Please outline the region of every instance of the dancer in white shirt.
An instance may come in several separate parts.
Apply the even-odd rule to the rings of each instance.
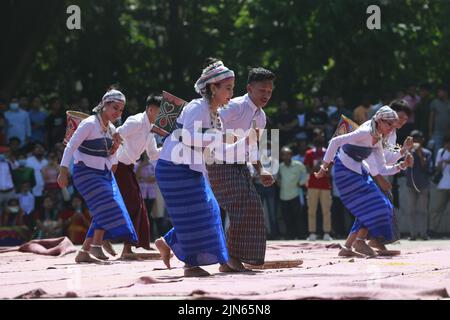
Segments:
[[[100,104],[93,109],[94,115],[88,117],[81,122],[65,148],[57,181],[61,188],[67,187],[69,175],[68,166],[74,157],[73,178],[74,185],[85,201],[93,219],[82,248],[75,258],[75,262],[97,262],[108,259],[102,249],[103,239],[114,239],[136,243],[138,238],[111,170],[112,166],[117,163],[116,153],[121,141],[119,133],[114,133],[115,129],[111,122],[117,120],[122,114],[125,103],[125,97],[119,90],[110,90],[104,95]]]
[[[357,218],[353,227],[357,231],[356,241],[352,244],[355,251],[365,255],[374,256],[374,252],[365,242],[368,235],[382,243],[393,239],[394,233],[392,220],[393,216],[393,206],[387,198],[376,185],[366,169],[362,164],[363,160],[367,159],[372,153],[379,169],[380,173],[389,175],[394,174],[412,165],[412,160],[410,156],[403,161],[394,165],[387,165],[382,148],[387,142],[387,138],[394,128],[395,123],[398,119],[397,112],[386,106],[380,109],[372,119],[370,126],[362,126],[353,132],[336,137],[331,140],[319,172],[315,174],[317,178],[325,176],[334,157],[335,181],[345,207]]]
[[[151,251],[150,242],[150,225],[147,211],[134,170],[135,163],[141,156],[143,152],[146,152],[150,160],[157,160],[159,157],[160,149],[157,148],[155,137],[151,130],[159,112],[162,97],[151,95],[147,99],[145,112],[128,117],[124,124],[116,129],[123,141],[117,152],[118,164],[114,174],[119,188],[132,221],[138,237],[138,241],[135,247],[141,247]],[[122,259],[134,259],[137,257],[133,253],[131,243],[125,242],[122,254]]]

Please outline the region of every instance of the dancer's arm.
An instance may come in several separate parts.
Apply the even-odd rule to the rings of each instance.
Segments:
[[[68,168],[71,160],[75,151],[88,136],[96,124],[92,122],[82,121],[69,141],[64,151],[60,166],[60,171],[57,180],[58,184],[61,188],[65,188],[68,184],[69,172]]]

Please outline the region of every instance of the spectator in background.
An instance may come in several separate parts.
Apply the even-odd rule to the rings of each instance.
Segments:
[[[369,120],[369,113],[371,109],[371,99],[367,95],[363,97],[362,104],[360,105],[356,108],[355,109],[353,113],[353,119],[356,123],[360,125],[365,122]]]
[[[268,239],[277,239],[280,234],[277,212],[277,206],[276,195],[277,191],[275,185],[267,186],[262,185],[259,173],[251,163],[248,163],[247,166],[251,175],[254,184],[263,204],[263,208],[266,212],[267,207],[267,219],[265,219],[265,222],[268,235]],[[262,154],[260,160],[263,167],[268,171],[270,171],[270,168],[273,164],[271,154],[271,142],[269,139],[267,142],[267,154]]]
[[[415,128],[421,131],[424,135],[425,142],[432,137],[429,136],[429,120],[431,111],[430,107],[432,99],[431,94],[431,86],[427,84],[422,84],[419,88],[420,103],[416,104],[415,111],[415,120],[414,124]]]
[[[32,168],[26,167],[27,163],[27,160],[24,153],[19,153],[18,156],[17,161],[17,165],[18,165],[12,172],[14,185],[17,192],[21,191],[21,186],[26,183],[32,188],[35,186],[35,178],[34,171]]]
[[[0,146],[5,146],[7,142],[6,142],[5,125],[5,121],[3,113],[0,113]]]
[[[416,127],[414,126],[415,120],[415,112],[416,106],[420,101],[420,97],[417,93],[417,86],[415,85],[409,85],[406,91],[406,94],[402,99],[406,101],[411,112],[407,123],[404,125],[403,130],[405,130],[406,134],[409,134]]]
[[[36,199],[36,205],[39,206],[41,202],[43,194],[45,183],[42,174],[42,169],[48,165],[48,160],[44,158],[45,151],[42,145],[37,142],[34,147],[32,155],[29,157],[27,159],[25,166],[34,170],[35,180],[35,185],[32,191]]]
[[[292,160],[293,152],[289,147],[283,147],[280,154],[282,162],[280,165],[277,182],[280,187],[280,193],[281,207],[287,232],[288,239],[305,238],[306,236],[306,217],[300,204],[299,198],[300,188],[306,184],[307,178],[307,172],[305,166],[299,161]]]
[[[49,146],[53,146],[57,143],[63,141],[65,135],[66,129],[66,115],[61,100],[58,98],[54,98],[50,100],[49,107],[49,114],[46,120],[46,124],[47,140]]]
[[[59,186],[57,182],[57,177],[59,173],[59,165],[57,157],[55,152],[50,152],[47,157],[48,162],[46,166],[42,168],[42,175],[44,182],[44,190],[45,194],[50,195],[55,203],[62,204],[62,195]]]
[[[414,145],[412,153],[414,158],[414,164],[412,168],[408,168],[406,172],[407,183],[406,194],[406,202],[409,213],[410,240],[414,240],[418,237],[424,240],[428,239],[427,231],[428,213],[428,203],[430,180],[433,164],[432,153],[423,147],[424,140],[423,133],[417,130],[413,130],[410,134],[414,141]],[[418,192],[415,188],[413,184],[414,183],[420,192]]]
[[[432,206],[430,221],[430,227],[431,231],[435,234],[438,232],[439,226],[443,215],[449,202],[450,198],[450,136],[446,136],[443,141],[444,143],[444,147],[438,150],[435,164],[436,170],[442,171],[442,177],[439,182],[437,186],[436,200]]]
[[[89,99],[86,97],[82,97],[80,100],[80,108],[81,112],[88,114],[92,113],[91,112],[91,109]]]
[[[352,112],[347,108],[346,107],[343,97],[338,97],[336,100],[336,111],[332,113],[331,112],[330,118],[331,132],[334,132],[341,118],[341,115],[343,115],[350,119],[352,118]]]
[[[308,144],[305,135],[305,137],[300,138],[296,139],[295,152],[296,152],[292,159],[304,163],[304,160],[307,150],[310,148]]]
[[[328,121],[328,116],[324,108],[321,100],[318,96],[313,99],[313,111],[307,112],[305,118],[306,122],[307,134],[308,140],[311,141],[313,137],[313,130],[319,129],[324,132],[325,132]]]
[[[31,107],[28,113],[30,119],[31,127],[32,131],[31,142],[35,142],[44,143],[46,138],[45,133],[45,123],[47,116],[46,112],[44,112],[44,108],[40,97],[37,96],[32,99]]]
[[[9,110],[4,113],[6,133],[6,138],[9,143],[9,138],[16,137],[21,140],[21,145],[23,145],[27,142],[31,135],[31,126],[29,117],[27,112],[21,109],[19,106],[18,100],[15,97],[11,102],[9,106]]]
[[[29,98],[25,95],[21,95],[19,99],[19,107],[21,110],[28,111],[29,109]]]
[[[23,226],[27,226],[27,224],[25,216],[23,210],[20,208],[18,199],[16,198],[12,198],[7,201],[2,219],[2,225],[11,227],[15,226],[19,227]]]
[[[279,129],[280,137],[280,144],[285,144],[292,140],[295,135],[298,128],[298,120],[295,112],[290,109],[286,101],[282,101],[280,105],[278,115],[276,119],[275,127]]]
[[[430,107],[431,111],[429,121],[429,136],[431,137],[433,148],[434,154],[436,157],[436,152],[442,147],[443,139],[450,131],[450,102],[448,94],[448,88],[444,86],[439,86],[437,93],[437,98],[432,101]]]
[[[90,226],[91,220],[88,210],[84,204],[82,199],[79,195],[75,195],[72,199],[70,207],[63,211],[60,216],[63,222],[64,230],[64,234],[70,239],[73,244],[78,245],[83,244],[85,238],[88,230]]]
[[[23,183],[20,188],[20,193],[18,193],[18,199],[20,207],[23,211],[25,215],[29,215],[34,211],[35,207],[35,200],[34,196],[31,192],[31,187],[29,183]]]
[[[1,153],[0,156],[0,213],[3,212],[3,208],[6,202],[13,198],[16,198],[16,193],[14,187],[12,175],[12,171],[17,164],[10,158],[9,154]]]
[[[137,164],[136,169],[135,167],[136,176],[142,196],[144,200],[147,211],[148,218],[150,222],[150,228],[155,230],[155,224],[157,231],[155,234],[152,229],[150,233],[152,240],[159,238],[162,234],[163,222],[163,218],[153,218],[151,214],[156,197],[157,194],[156,187],[155,168],[152,162],[150,161],[146,152],[144,152],[141,157],[141,160]]]
[[[33,213],[33,219],[35,223],[36,229],[35,233],[34,238],[41,239],[62,237],[63,233],[63,221],[56,207],[54,202],[50,196],[45,196],[43,199],[43,203],[42,208],[40,208]]]
[[[16,157],[20,152],[21,154],[21,142],[19,138],[15,137],[11,137],[9,140],[8,147],[9,145],[9,152],[11,155],[12,156]]]
[[[326,151],[325,146],[325,137],[323,131],[316,129],[314,132],[315,136],[313,140],[314,147],[306,152],[305,160],[304,162],[309,174],[309,179],[307,184],[308,224],[309,236],[307,241],[314,241],[317,239],[316,230],[316,220],[318,205],[320,203],[323,221],[323,230],[324,234],[323,239],[327,241],[333,240],[330,235],[331,229],[331,185],[329,176],[324,177],[319,179],[315,177],[314,172],[318,172],[322,163]]]

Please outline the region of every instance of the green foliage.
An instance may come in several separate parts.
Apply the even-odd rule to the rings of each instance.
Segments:
[[[79,4],[82,12],[82,31],[71,31],[65,28],[65,10],[58,19],[57,25],[34,55],[34,60],[18,90],[34,92],[57,92],[67,99],[84,93],[95,102],[111,83],[119,83],[128,96],[136,95],[141,101],[148,92],[166,90],[186,99],[197,97],[192,86],[200,73],[204,59],[209,56],[219,56],[237,75],[235,95],[244,93],[247,73],[250,67],[261,65],[274,70],[277,75],[274,102],[307,99],[315,94],[342,95],[354,106],[366,92],[378,96],[388,91],[393,93],[411,82],[448,83],[450,76],[450,35],[448,19],[450,15],[450,2],[434,0],[250,0],[125,0],[94,1],[80,0],[65,2]],[[366,8],[373,3],[381,7],[381,30],[368,30]],[[75,91],[77,81],[82,83],[82,92]]]

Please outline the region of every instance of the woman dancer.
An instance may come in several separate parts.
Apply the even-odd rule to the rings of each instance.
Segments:
[[[345,207],[357,218],[352,230],[358,230],[356,241],[352,244],[355,251],[366,255],[373,256],[374,252],[366,243],[366,239],[369,233],[371,238],[377,239],[381,242],[393,240],[394,234],[392,219],[393,215],[393,207],[389,200],[376,185],[366,169],[361,163],[373,153],[376,162],[386,175],[394,174],[412,165],[412,160],[409,156],[403,161],[391,166],[386,165],[383,151],[383,147],[389,134],[393,129],[398,117],[397,113],[386,105],[378,111],[371,120],[371,126],[362,126],[350,133],[336,137],[332,139],[324,157],[324,162],[321,166],[319,172],[314,174],[319,178],[325,176],[334,157],[335,181]],[[335,156],[339,147],[340,149],[337,156]]]
[[[70,161],[74,157],[73,179],[74,185],[85,201],[93,218],[81,250],[75,258],[76,262],[96,262],[109,259],[102,250],[102,239],[118,239],[134,243],[138,240],[136,233],[111,170],[112,166],[117,163],[115,152],[121,143],[120,136],[114,132],[115,129],[111,122],[119,118],[123,111],[125,103],[125,97],[119,90],[110,90],[104,95],[100,104],[93,109],[94,114],[82,121],[71,138],[64,151],[57,183],[63,188],[67,186],[69,177],[68,168]]]
[[[206,177],[205,159],[203,153],[203,148],[209,146],[211,139],[206,138],[210,133],[204,131],[209,128],[217,129],[220,138],[221,123],[217,111],[219,106],[227,104],[233,95],[234,81],[234,72],[223,65],[221,61],[210,64],[213,60],[208,60],[208,65],[203,71],[202,75],[195,85],[196,91],[204,97],[192,101],[186,105],[177,120],[177,127],[181,129],[182,137],[177,137],[181,130],[176,130],[166,139],[158,162],[156,166],[156,179],[167,206],[174,227],[162,238],[157,239],[155,243],[167,267],[170,268],[170,251],[172,250],[178,259],[185,263],[184,275],[188,277],[207,276],[211,274],[199,266],[221,263],[226,264],[229,258],[226,246],[219,206]],[[229,146],[234,148],[247,143],[247,137]]]

